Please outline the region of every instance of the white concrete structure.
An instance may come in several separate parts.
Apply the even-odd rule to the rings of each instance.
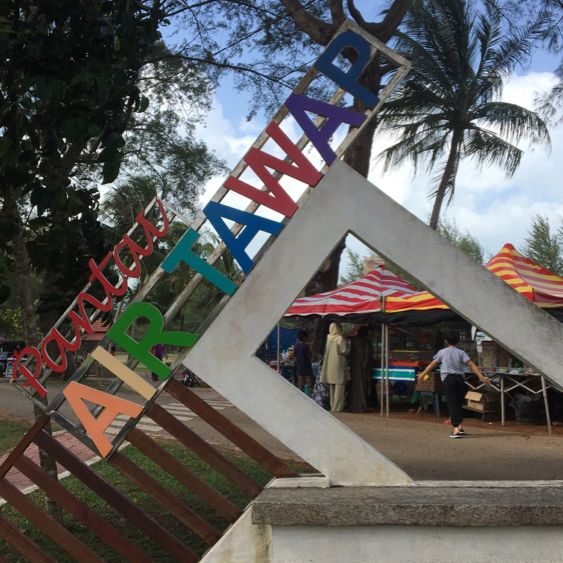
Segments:
[[[351,231],[366,243],[407,271],[460,314],[484,330],[513,353],[524,359],[557,384],[563,385],[563,327],[551,317],[520,296],[501,280],[482,267],[342,162],[336,160],[327,175],[319,184],[190,353],[184,363],[274,436],[327,476],[333,485],[412,484],[407,475],[354,433],[275,373],[254,355],[257,348],[326,257],[346,233]]]

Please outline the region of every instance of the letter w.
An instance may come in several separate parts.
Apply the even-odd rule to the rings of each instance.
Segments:
[[[289,138],[285,134],[276,123],[271,122],[266,129],[267,134],[280,146],[294,163],[282,160],[256,148],[251,148],[244,159],[247,164],[266,186],[267,191],[263,191],[237,178],[230,176],[225,182],[225,187],[275,211],[287,217],[291,217],[297,209],[297,205],[288,195],[275,177],[268,169],[269,168],[314,187],[320,180],[322,176]]]

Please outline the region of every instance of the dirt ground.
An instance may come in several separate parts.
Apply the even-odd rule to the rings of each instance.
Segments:
[[[338,418],[406,472],[415,480],[563,480],[563,427],[554,427],[552,437],[548,436],[545,426],[522,426],[511,421],[503,428],[499,422],[485,423],[475,419],[467,419],[465,426],[467,434],[464,438],[456,440],[449,438],[450,427],[444,423],[445,417],[438,420],[431,415],[417,416],[413,413],[392,413],[389,419],[380,417],[379,413],[354,414],[350,413],[338,413]],[[222,412],[282,457],[300,459],[235,408],[230,408]],[[199,419],[191,422],[193,429],[221,447],[230,447],[225,440]],[[297,432],[307,431],[299,428]]]
[[[382,418],[378,412],[361,414],[339,413],[337,417],[410,475],[414,480],[563,480],[563,426],[554,426],[552,437],[548,436],[545,424],[535,426],[523,425],[512,421],[502,428],[499,421],[483,422],[476,418],[467,419],[465,425],[467,436],[457,440],[449,438],[450,427],[444,423],[445,417],[436,420],[431,413],[420,417],[414,413],[392,411],[389,419]],[[300,459],[272,437],[236,408],[231,407],[220,411],[280,456],[290,459]],[[10,384],[0,384],[0,420],[10,418],[33,420],[30,403]],[[200,419],[193,419],[189,424],[192,429],[219,447],[232,448],[231,444]],[[295,428],[296,433],[306,432],[307,428]],[[167,399],[159,398],[159,403],[166,404]]]

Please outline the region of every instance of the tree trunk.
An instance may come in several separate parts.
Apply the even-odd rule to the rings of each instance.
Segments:
[[[454,131],[452,138],[450,149],[445,168],[437,190],[429,225],[432,229],[437,230],[439,224],[440,214],[447,191],[449,186],[453,190],[452,182],[455,180],[459,158],[459,147],[462,137],[462,132]]]
[[[31,287],[32,271],[26,244],[23,224],[17,203],[18,195],[12,186],[4,186],[4,201],[3,212],[11,221],[14,226],[15,232],[12,242],[15,267],[15,273],[18,287],[22,317],[24,340],[26,345],[36,346],[40,340],[40,335]],[[56,461],[39,448],[40,464],[43,470],[56,480],[58,479]],[[50,498],[46,496],[46,505],[48,513],[57,520],[61,520],[62,514],[59,506],[54,503]],[[39,418],[43,413],[35,405],[33,409],[35,418]],[[48,433],[53,434],[50,421],[44,428]],[[47,404],[47,397],[41,398],[37,396],[37,398]]]

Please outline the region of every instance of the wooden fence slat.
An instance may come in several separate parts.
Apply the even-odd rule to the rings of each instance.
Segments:
[[[226,477],[234,484],[241,488],[247,495],[253,498],[261,493],[262,487],[253,480],[197,434],[181,422],[157,403],[153,403],[150,407],[146,414],[158,424],[217,471]]]
[[[287,464],[235,425],[226,417],[217,411],[189,389],[171,377],[167,383],[165,390],[203,419],[207,423],[214,428],[277,477],[298,477],[297,473],[290,469]]]
[[[33,425],[12,450],[8,456],[0,466],[0,478],[3,478],[10,469],[14,463],[24,452],[33,440],[35,436],[50,420],[47,415],[41,415],[35,422]]]
[[[42,471],[40,467],[25,456],[21,456],[14,466],[42,489],[52,499],[59,505],[73,515],[89,529],[96,534],[108,545],[124,556],[127,561],[148,563],[154,561],[120,534],[97,513],[92,510],[84,503],[78,499],[48,474]]]
[[[165,529],[131,502],[114,487],[105,481],[78,458],[46,433],[41,432],[35,437],[34,442],[52,456],[76,477],[118,511],[129,521],[140,529],[175,557],[184,563],[196,563],[199,559],[194,552],[180,542]]]
[[[56,544],[66,551],[72,556],[82,563],[103,563],[103,559],[95,554],[83,544],[70,532],[53,518],[42,510],[15,487],[5,480],[0,481],[0,495],[15,508],[31,523],[37,527],[50,537]]]
[[[30,561],[37,563],[56,563],[56,560],[53,559],[46,554],[32,540],[27,537],[20,531],[14,527],[6,520],[2,517],[0,517],[0,537],[4,539],[9,544]]]
[[[233,503],[210,486],[184,465],[178,461],[161,447],[156,442],[141,431],[134,427],[127,436],[127,440],[143,453],[183,484],[187,488],[193,492],[230,521],[236,520],[241,514],[241,510]]]
[[[142,490],[149,494],[158,502],[175,516],[190,529],[196,533],[210,545],[212,545],[221,538],[221,533],[197,514],[179,500],[168,490],[142,470],[137,465],[124,455],[118,452],[112,456],[109,462],[130,479],[139,485]]]

